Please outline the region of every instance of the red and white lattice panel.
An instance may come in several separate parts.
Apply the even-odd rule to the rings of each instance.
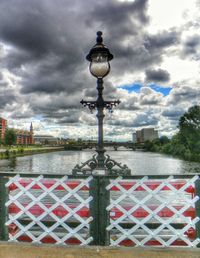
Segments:
[[[188,179],[174,179],[172,175],[164,179],[150,179],[147,175],[141,179],[133,180],[135,179],[127,180],[123,179],[120,177],[114,180],[110,180],[110,184],[107,186],[107,190],[110,191],[110,204],[107,208],[110,214],[110,223],[107,228],[107,230],[110,234],[110,245],[113,246],[123,245],[128,246],[176,246],[189,246],[195,247],[200,243],[200,239],[196,235],[196,226],[200,219],[196,214],[195,209],[195,203],[199,200],[199,196],[195,196],[195,183],[199,176],[195,176]]]
[[[89,205],[93,198],[89,194],[89,183],[92,179],[92,175],[86,179],[74,179],[72,180],[65,176],[59,179],[46,179],[41,176],[34,178],[23,178],[18,175],[9,180],[6,185],[9,193],[9,198],[6,204],[8,211],[8,221],[6,222],[9,232],[9,241],[22,241],[38,243],[74,244],[83,245],[89,244],[92,240],[89,233],[89,225],[93,218],[90,216]]]

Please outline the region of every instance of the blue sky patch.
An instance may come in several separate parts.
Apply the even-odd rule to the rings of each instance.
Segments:
[[[165,96],[169,95],[170,91],[171,91],[172,87],[163,87],[160,85],[154,84],[156,83],[152,83],[147,85],[152,89],[157,92],[159,92],[163,94]],[[139,93],[141,88],[142,88],[143,85],[139,83],[135,83],[131,84],[118,87],[125,90],[127,90],[129,93],[134,92]]]
[[[131,84],[118,87],[125,90],[127,90],[129,93],[134,92],[139,93],[142,86],[142,84],[138,83],[135,83]]]
[[[169,94],[172,89],[172,87],[163,87],[159,85],[152,83],[148,85],[152,88],[150,89],[152,89],[163,94],[165,96],[169,95]]]

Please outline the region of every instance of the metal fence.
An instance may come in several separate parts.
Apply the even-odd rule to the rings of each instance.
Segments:
[[[0,239],[8,241],[21,241],[39,243],[45,243],[85,245],[134,246],[157,246],[161,247],[170,246],[198,247],[200,243],[200,179],[198,175],[181,175],[171,176],[167,175],[114,177],[108,176],[83,176],[43,175],[17,174],[8,173],[0,175]]]

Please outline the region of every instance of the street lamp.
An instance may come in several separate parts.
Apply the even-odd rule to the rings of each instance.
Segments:
[[[103,96],[103,78],[109,74],[110,70],[110,66],[109,61],[113,60],[113,56],[109,50],[103,43],[102,32],[98,30],[97,34],[96,43],[90,51],[86,58],[90,63],[89,69],[92,75],[97,78],[97,86],[98,96],[96,101],[87,101],[81,100],[81,104],[88,107],[91,111],[97,109],[98,129],[98,139],[96,151],[98,155],[94,155],[91,159],[85,162],[80,165],[76,165],[72,171],[74,175],[78,174],[99,173],[103,173],[112,175],[113,174],[130,175],[130,170],[127,166],[117,162],[115,160],[111,159],[109,155],[105,155],[106,150],[104,149],[103,132],[103,120],[105,116],[104,113],[104,109],[108,109],[111,113],[114,106],[120,104],[120,100],[112,101],[104,101]]]

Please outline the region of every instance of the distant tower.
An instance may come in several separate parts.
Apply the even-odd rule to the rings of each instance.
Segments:
[[[33,133],[34,135],[33,130],[33,126],[31,121],[30,130],[30,144],[34,144],[34,136]]]

